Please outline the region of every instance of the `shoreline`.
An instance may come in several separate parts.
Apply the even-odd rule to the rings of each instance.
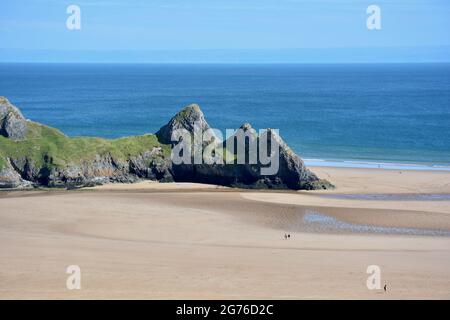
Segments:
[[[63,187],[45,187],[14,189],[0,188],[0,193],[30,191],[37,191],[46,192],[71,190],[76,191],[91,190],[102,191],[135,191],[139,190],[146,191],[193,191],[258,192],[262,192],[302,194],[347,194],[351,199],[351,195],[378,194],[384,195],[411,194],[423,195],[427,194],[436,195],[445,195],[450,194],[450,171],[442,170],[404,170],[381,168],[362,168],[326,166],[315,166],[307,165],[309,169],[322,179],[328,179],[335,184],[336,189],[318,190],[261,189],[251,188],[237,188],[213,184],[186,182],[160,182],[152,180],[142,180],[132,183],[121,183],[113,182],[95,186],[68,189]],[[366,200],[371,200],[369,196]]]
[[[361,169],[373,169],[396,170],[428,171],[450,171],[450,165],[430,163],[410,162],[411,163],[403,162],[398,162],[386,160],[367,160],[349,159],[351,160],[343,159],[331,159],[309,158],[303,158],[303,161],[307,167],[323,167],[338,168]]]
[[[307,167],[321,178],[333,180],[331,182],[335,184],[336,188],[332,190],[318,190],[310,191],[307,193],[332,193],[378,194],[450,194],[450,172],[437,170],[399,170],[379,168],[349,168],[313,166]]]

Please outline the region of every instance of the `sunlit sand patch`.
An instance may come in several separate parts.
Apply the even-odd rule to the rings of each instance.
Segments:
[[[306,210],[306,214],[302,217],[306,230],[329,232],[338,231],[360,233],[396,234],[403,235],[426,236],[443,236],[450,237],[450,231],[444,230],[436,230],[417,228],[393,227],[378,226],[374,225],[352,223],[346,222],[330,216],[311,210]]]
[[[338,199],[361,200],[376,200],[383,201],[381,200],[394,201],[443,201],[450,200],[450,194],[374,194],[338,194],[318,194],[317,196],[328,198]]]

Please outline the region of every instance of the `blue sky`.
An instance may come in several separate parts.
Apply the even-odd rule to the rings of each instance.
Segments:
[[[0,61],[35,61],[42,59],[51,61],[96,61],[99,52],[112,52],[111,58],[120,62],[156,61],[167,59],[184,60],[198,54],[197,59],[206,60],[212,56],[219,61],[226,59],[226,52],[234,51],[235,59],[239,60],[243,51],[246,58],[251,61],[253,51],[256,63],[262,57],[283,61],[288,51],[296,59],[308,61],[316,59],[318,49],[323,62],[333,61],[333,55],[344,55],[347,60],[352,61],[367,57],[369,48],[375,48],[371,59],[386,60],[424,61],[445,60],[450,61],[450,1],[446,0],[217,0],[46,0],[1,0],[0,5]],[[382,30],[371,31],[366,28],[366,7],[372,3],[381,7]],[[81,30],[71,31],[66,28],[67,8],[71,3],[81,7]],[[417,54],[410,55],[417,48]]]

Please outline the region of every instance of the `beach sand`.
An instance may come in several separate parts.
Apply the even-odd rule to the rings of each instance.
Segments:
[[[55,190],[0,192],[0,298],[38,299],[118,298],[133,299],[385,299],[450,298],[450,198],[450,172],[336,168],[319,167],[310,169],[337,185],[336,190],[307,192],[242,190],[199,184],[162,184],[148,181],[135,184],[116,184],[71,191]],[[366,285],[368,265],[378,265],[381,269],[381,285],[387,284],[387,290],[369,290]],[[81,290],[66,290],[66,267],[77,264],[81,269]],[[341,198],[342,194],[382,195],[379,200]],[[415,195],[441,195],[440,200],[414,200]],[[283,238],[286,232],[292,236],[288,241]],[[383,196],[397,195],[393,201]]]

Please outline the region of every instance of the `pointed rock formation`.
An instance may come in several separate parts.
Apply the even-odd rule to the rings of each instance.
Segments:
[[[277,142],[280,148],[279,153],[279,169],[275,179],[278,179],[290,189],[303,189],[307,190],[324,189],[334,188],[332,184],[325,180],[318,178],[314,173],[307,169],[304,163],[298,155],[294,153],[288,145],[284,141],[278,133],[270,129],[268,131]]]
[[[279,153],[273,153],[278,161],[278,170],[270,174],[265,171],[267,164],[250,161],[250,152],[255,157],[255,147],[266,136],[258,134],[248,123],[239,127],[246,137],[232,136],[225,143],[226,148],[220,148],[222,144],[213,133],[208,137],[208,141],[191,139],[191,163],[175,165],[170,155],[170,147],[177,147],[179,142],[172,141],[172,134],[181,128],[191,135],[201,135],[211,129],[198,105],[193,104],[186,107],[178,113],[154,135],[148,135],[112,140],[97,138],[70,138],[55,129],[26,120],[17,108],[10,104],[8,100],[0,97],[0,173],[0,188],[14,188],[31,186],[74,187],[115,182],[134,182],[140,179],[149,179],[167,182],[172,181],[180,181],[197,182],[249,188],[308,189],[319,189],[333,187],[327,181],[319,179],[316,175],[307,169],[301,159],[293,152],[276,132],[270,129],[265,132],[270,136],[268,150],[273,146],[272,142],[276,140]],[[203,152],[212,143],[218,148],[221,157],[224,153],[230,159],[230,163],[194,163],[195,151]],[[234,152],[228,150],[228,143],[233,143],[247,139],[248,145],[244,143],[245,159],[237,161],[237,147]],[[216,152],[209,157],[216,158]]]
[[[191,150],[191,164],[171,165],[171,172],[174,180],[178,178],[178,181],[196,181],[196,170],[197,166],[193,164],[194,162],[194,156],[195,150],[202,150],[203,146],[208,142],[197,144],[194,138],[194,132],[196,131],[201,134],[211,128],[206,121],[203,113],[198,104],[190,104],[177,113],[167,124],[160,128],[156,135],[161,143],[168,144],[173,146],[179,143],[176,141],[172,141],[173,133],[178,130],[186,130],[191,136],[190,146]],[[212,140],[216,139],[214,135],[211,139]]]
[[[21,140],[25,138],[27,131],[27,120],[23,116],[19,109],[14,106],[4,97],[0,97],[0,135],[9,138],[13,140]]]
[[[206,121],[203,113],[200,108],[198,104],[190,104],[177,113],[166,125],[160,128],[156,135],[161,143],[168,144],[172,144],[172,135],[175,130],[185,129],[189,132],[193,133],[196,125],[203,131],[209,130],[210,126]]]
[[[267,129],[267,135],[275,139],[279,147],[279,166],[278,170],[275,174],[267,175],[262,174],[263,165],[259,163],[249,163],[249,147],[252,142],[259,142],[260,137],[250,124],[246,123],[240,127],[247,137],[249,143],[244,146],[246,155],[244,164],[235,163],[227,164],[193,164],[172,164],[172,173],[175,181],[196,182],[251,188],[272,188],[285,189],[287,188],[296,190],[303,189],[311,190],[314,189],[326,189],[334,187],[328,181],[320,179],[313,173],[306,168],[302,160],[294,153],[274,130]],[[172,134],[176,129],[186,129],[192,136],[194,133],[194,124],[196,124],[203,130],[211,129],[198,105],[190,105],[178,113],[164,126],[158,131],[157,135],[161,142],[168,143],[175,145],[178,143],[171,140]],[[223,148],[230,155],[229,145],[234,143],[236,137],[232,136],[224,143]],[[236,143],[232,156],[236,157],[237,147]]]

